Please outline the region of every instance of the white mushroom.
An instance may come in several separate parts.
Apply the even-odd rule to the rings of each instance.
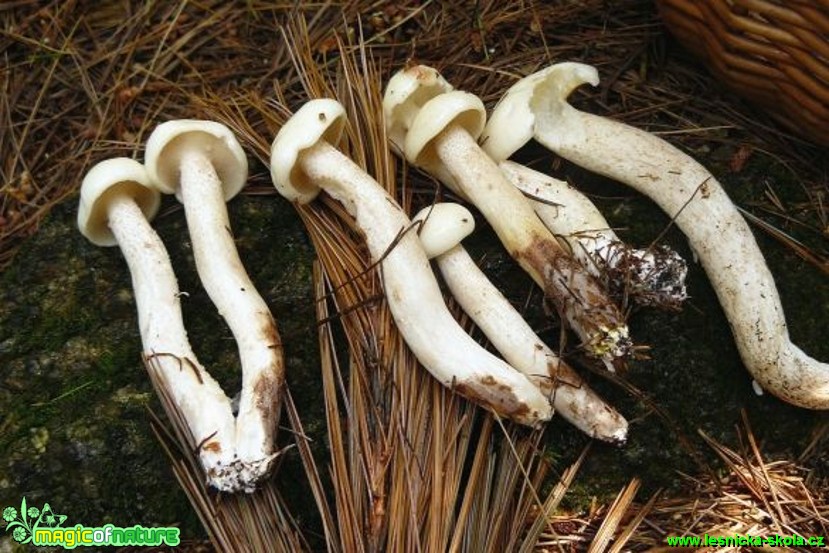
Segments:
[[[535,212],[552,233],[567,243],[573,254],[591,273],[608,283],[611,290],[620,295],[629,296],[639,304],[675,309],[687,298],[685,280],[687,273],[687,264],[675,251],[666,246],[652,246],[646,249],[636,249],[621,241],[602,214],[589,198],[568,183],[561,181],[517,163],[503,160],[499,166],[511,182],[528,197]]]
[[[384,114],[390,140],[409,162],[428,171],[477,207],[491,225],[509,252],[541,287],[579,336],[587,353],[604,359],[608,366],[613,359],[628,354],[631,344],[623,316],[593,276],[562,248],[555,238],[534,213],[529,203],[517,189],[509,183],[497,166],[477,145],[476,140],[484,127],[486,117],[482,102],[474,95],[454,90],[429,67],[418,66],[397,73],[389,82],[384,99]]]
[[[219,386],[198,361],[190,346],[183,324],[177,282],[164,245],[149,223],[158,210],[161,195],[149,186],[149,179],[143,165],[131,159],[119,158],[104,161],[94,166],[86,175],[81,186],[78,225],[81,233],[98,246],[119,246],[128,264],[131,274],[144,353],[149,370],[156,370],[160,380],[188,427],[209,483],[219,489],[231,491],[245,485],[249,476],[237,463],[235,447],[235,424],[229,400]]]
[[[164,193],[174,193],[183,204],[198,273],[206,291],[231,330],[237,343],[242,371],[242,388],[236,427],[238,455],[242,462],[260,467],[263,474],[267,472],[275,456],[274,445],[284,384],[284,368],[281,342],[273,316],[246,273],[235,246],[225,203],[240,191],[247,179],[247,161],[241,146],[228,128],[216,122],[193,120],[180,120],[162,123],[152,133],[146,146],[146,165],[153,184]]]
[[[559,155],[585,168],[627,184],[654,200],[676,223],[685,234],[704,267],[728,319],[743,362],[762,388],[795,405],[817,409],[829,409],[829,366],[810,357],[791,342],[777,290],[770,272],[747,224],[716,179],[698,162],[660,138],[625,124],[577,110],[567,103],[567,96],[583,83],[598,84],[598,71],[591,66],[575,63],[562,63],[547,68],[523,79],[510,88],[495,109],[484,135],[484,147],[497,160],[506,159],[532,137]]]
[[[412,220],[420,223],[419,236],[428,257],[435,260],[454,298],[488,338],[508,363],[527,376],[552,401],[555,411],[588,435],[612,443],[622,443],[626,440],[628,424],[622,416],[595,394],[579,376],[550,349],[525,321],[521,315],[490,281],[473,260],[460,243],[474,228],[474,217],[464,206],[452,203],[440,203],[423,209]]]
[[[373,261],[380,264],[383,286],[390,310],[401,335],[421,364],[444,385],[500,415],[526,425],[535,426],[551,417],[550,403],[527,378],[477,344],[456,322],[445,305],[439,287],[411,223],[395,200],[372,178],[333,146],[339,143],[345,123],[344,109],[337,101],[326,99],[309,101],[290,118],[276,136],[271,149],[271,174],[276,188],[285,198],[298,203],[308,203],[323,189],[345,207],[363,233]]]

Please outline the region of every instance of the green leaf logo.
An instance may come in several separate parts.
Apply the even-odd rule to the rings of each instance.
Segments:
[[[27,536],[27,532],[26,532],[25,528],[19,526],[14,529],[12,535],[14,539],[18,542],[23,542]]]
[[[55,514],[47,502],[41,510],[33,506],[28,508],[25,496],[23,497],[19,511],[14,507],[6,507],[2,512],[2,519],[7,522],[5,529],[7,533],[11,530],[13,539],[19,543],[24,544],[31,541],[34,531],[41,526],[45,526],[53,528],[62,526],[68,516]]]
[[[17,510],[13,507],[6,507],[3,511],[3,519],[8,522],[14,521],[17,517]]]
[[[6,531],[11,530],[13,539],[20,543],[26,543],[31,541],[32,529],[27,519],[27,508],[25,496],[22,500],[19,513],[14,507],[6,507],[3,511],[3,519],[7,522]]]

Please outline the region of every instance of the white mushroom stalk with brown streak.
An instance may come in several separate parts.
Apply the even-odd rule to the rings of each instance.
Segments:
[[[241,146],[228,128],[216,122],[194,120],[178,120],[164,123],[155,128],[148,141],[146,151],[146,165],[152,181],[162,193],[174,193],[183,204],[198,274],[207,293],[228,325],[237,343],[242,371],[242,386],[236,425],[237,455],[253,475],[251,480],[260,479],[268,473],[276,456],[275,441],[285,377],[281,342],[275,321],[268,307],[246,273],[235,246],[225,202],[237,194],[245,184],[247,176],[247,161]]]
[[[126,157],[103,161],[95,166],[86,174],[81,187],[78,225],[81,232],[93,243],[100,246],[119,246],[129,267],[134,291],[144,355],[148,369],[156,372],[162,385],[186,423],[209,484],[221,490],[232,491],[250,484],[249,475],[238,462],[235,444],[235,424],[229,400],[215,380],[204,369],[191,349],[183,323],[178,285],[164,244],[149,224],[160,204],[160,193],[149,186],[149,178],[143,165]]]
[[[537,217],[529,203],[517,189],[509,183],[495,163],[481,150],[476,141],[484,127],[486,117],[483,105],[477,96],[452,89],[433,68],[418,66],[397,73],[387,85],[384,100],[384,115],[390,141],[409,162],[426,170],[476,206],[491,225],[511,255],[542,288],[581,339],[584,352],[602,358],[609,367],[614,359],[629,354],[631,343],[623,316],[593,276],[562,248],[556,239]]]
[[[629,297],[639,304],[676,310],[687,297],[685,283],[687,264],[676,252],[667,246],[653,245],[646,249],[636,249],[622,241],[590,199],[568,183],[551,177],[520,164],[508,160],[500,162],[499,166],[511,182],[528,197],[535,212],[551,232],[566,242],[573,254],[594,276],[607,283],[614,296]]]
[[[428,257],[435,260],[452,295],[510,365],[528,377],[552,402],[555,411],[589,436],[620,445],[626,441],[628,425],[626,420],[592,391],[580,377],[547,346],[512,305],[484,274],[459,242],[474,230],[474,219],[469,210],[459,204],[440,203],[423,209],[413,218],[413,222],[421,223],[418,233]]]
[[[353,217],[364,235],[372,260],[379,265],[385,295],[392,315],[402,337],[421,364],[444,385],[498,414],[525,425],[536,426],[550,418],[552,413],[549,401],[527,378],[477,344],[456,322],[446,306],[428,260],[408,218],[398,204],[378,183],[335,147],[339,142],[345,123],[344,108],[332,99],[318,99],[306,103],[288,120],[276,136],[271,149],[271,174],[277,190],[288,200],[302,204],[309,202],[322,190],[341,203]]]
[[[509,89],[496,108],[483,135],[483,145],[492,157],[502,161],[532,138],[562,157],[590,170],[626,184],[654,200],[684,232],[707,274],[728,320],[743,362],[762,388],[795,405],[816,409],[829,409],[829,365],[812,358],[791,342],[775,283],[748,225],[716,179],[698,162],[655,135],[616,121],[577,110],[567,102],[568,95],[581,84],[598,85],[598,72],[594,67],[576,63],[560,63],[524,78]]]

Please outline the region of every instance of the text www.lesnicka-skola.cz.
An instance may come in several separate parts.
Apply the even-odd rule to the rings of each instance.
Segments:
[[[705,534],[701,536],[670,536],[665,539],[668,546],[685,547],[704,547],[708,546],[729,547],[745,546],[776,547],[809,546],[816,546],[821,547],[825,545],[825,538],[821,536],[813,536],[807,537],[796,535],[784,535],[774,534],[766,536],[752,536],[740,534],[736,534],[729,536]]]

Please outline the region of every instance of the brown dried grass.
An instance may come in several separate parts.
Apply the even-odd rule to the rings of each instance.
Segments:
[[[666,64],[663,32],[650,0],[503,3],[490,0],[467,5],[439,2],[348,1],[339,3],[273,3],[251,0],[235,5],[216,1],[147,3],[19,0],[0,5],[0,91],[0,179],[0,268],[9,265],[19,244],[32,234],[53,206],[76,193],[82,175],[93,162],[115,155],[137,156],[148,131],[161,119],[200,115],[190,99],[203,94],[232,99],[242,90],[257,90],[265,96],[282,95],[290,107],[302,100],[301,80],[290,58],[290,44],[281,30],[287,21],[305,20],[306,46],[324,71],[330,69],[336,57],[336,35],[363,42],[383,75],[411,60],[437,66],[455,85],[477,91],[490,106],[505,87],[526,73],[557,60],[584,60],[599,67],[603,80],[599,90],[582,92],[581,100],[595,110],[662,134],[693,151],[706,144],[731,143],[741,146],[734,163],[747,155],[766,156],[789,168],[806,193],[809,201],[796,205],[780,205],[770,200],[761,206],[778,239],[803,252],[790,238],[807,244],[804,257],[825,266],[827,257],[824,243],[829,222],[826,210],[827,165],[821,150],[758,118],[695,66],[673,58]]]
[[[617,531],[608,551],[647,551],[656,553],[697,549],[669,547],[665,541],[668,536],[774,536],[829,537],[829,495],[826,487],[810,481],[809,472],[793,460],[768,461],[763,456],[748,421],[744,419],[743,429],[739,429],[740,447],[736,450],[726,447],[700,432],[703,439],[722,462],[723,468],[718,474],[696,477],[680,474],[683,482],[681,492],[668,498],[657,492],[644,504],[632,502],[631,490],[639,484],[635,479],[620,494],[612,506],[600,505],[585,516],[558,515],[551,520],[559,536],[543,536],[538,546],[545,551],[562,545],[573,551],[593,551],[598,539],[608,544],[607,535],[602,532],[606,526],[636,528],[628,534]],[[777,550],[777,548],[755,548],[744,546],[717,550],[740,551]],[[825,551],[825,547],[791,547],[788,551]],[[613,507],[624,503],[624,510]],[[815,445],[821,438],[816,436]]]

